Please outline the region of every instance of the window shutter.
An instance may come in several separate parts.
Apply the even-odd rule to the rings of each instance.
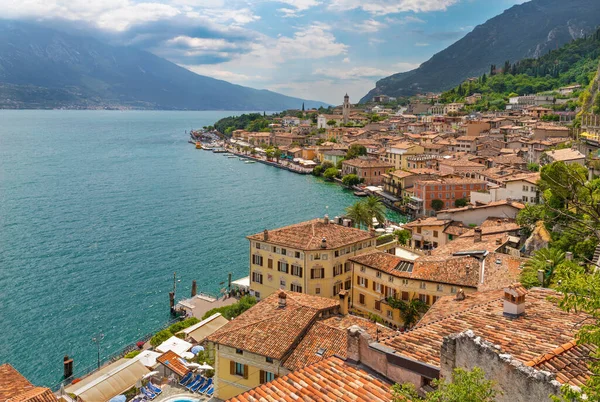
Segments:
[[[365,279],[365,287],[368,288],[368,279]]]
[[[235,374],[235,363],[234,361],[230,361],[230,374],[233,375]]]
[[[314,279],[314,275],[315,269],[313,269],[315,268],[311,269],[311,279]]]
[[[261,384],[265,383],[265,372],[262,370],[260,370],[260,382]]]
[[[324,278],[325,276],[325,269],[323,268],[320,269],[321,273],[321,278]]]
[[[248,379],[248,365],[244,365],[244,379]]]
[[[301,267],[299,267],[299,276],[302,277],[303,277],[303,268]]]

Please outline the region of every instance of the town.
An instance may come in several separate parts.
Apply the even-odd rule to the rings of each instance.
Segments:
[[[563,285],[578,289],[561,272],[578,267],[580,276],[600,267],[600,250],[593,226],[600,220],[595,199],[581,195],[599,174],[600,118],[580,108],[580,126],[574,127],[575,112],[556,113],[551,107],[559,100],[550,94],[511,97],[505,111],[465,112],[466,103],[438,103],[440,93],[416,96],[403,106],[383,94],[358,107],[345,95],[342,105],[328,110],[294,110],[277,116],[255,115],[258,131],[228,128],[229,140],[213,127],[191,133],[200,147],[243,157],[304,174],[311,173],[352,189],[363,198],[343,216],[325,216],[248,235],[248,276],[228,283],[225,294],[216,299],[192,290],[192,297],[178,302],[171,297],[171,308],[181,319],[108,365],[79,378],[73,378],[73,361],[65,357],[65,381],[58,390],[34,386],[8,364],[0,366],[2,382],[10,383],[11,401],[163,401],[188,400],[257,401],[298,399],[329,401],[344,399],[367,401],[426,400],[466,373],[492,396],[485,401],[541,401],[570,392],[585,398],[581,388],[594,375],[590,367],[596,348],[581,340],[582,323],[595,318],[595,307],[571,309],[579,300],[559,304]],[[384,206],[404,213],[408,220],[389,229]],[[549,247],[562,241],[547,229],[558,224],[566,233],[575,229],[559,247]],[[567,86],[554,93],[570,95],[581,87]],[[478,94],[467,96],[467,102],[478,102]]]

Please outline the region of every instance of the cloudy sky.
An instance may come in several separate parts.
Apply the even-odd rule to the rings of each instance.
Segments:
[[[0,17],[14,19],[34,19],[66,29],[79,29],[109,42],[140,47],[168,59],[197,73],[256,88],[265,88],[289,95],[339,104],[344,93],[348,92],[354,102],[374,86],[376,80],[391,74],[412,69],[469,32],[476,26],[523,0],[220,0],[175,0],[158,2],[127,0],[0,0]]]

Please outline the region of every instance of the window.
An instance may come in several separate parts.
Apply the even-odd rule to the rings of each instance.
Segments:
[[[377,279],[378,278],[381,278],[381,274],[382,276],[381,272],[378,271],[376,274]]]
[[[350,290],[351,286],[351,279],[349,279],[345,281],[344,285],[344,289],[346,290]]]
[[[322,254],[321,257],[322,260],[326,260],[328,259],[328,255],[326,254]]]
[[[443,290],[444,286],[441,284],[437,284],[437,291],[439,292],[443,292]]]
[[[261,244],[259,242],[255,243],[255,245],[256,249],[260,249],[261,248]]]
[[[347,272],[351,271],[352,267],[350,262],[348,261],[344,263],[344,272]]]
[[[438,231],[434,230],[433,233],[433,237],[436,237],[437,239],[438,235]]]
[[[254,294],[255,298],[260,299],[260,292],[256,291],[254,291]]]
[[[409,282],[409,280],[407,279],[402,279],[402,285],[407,286],[408,286]]]
[[[281,250],[281,254],[283,255],[287,255],[287,250],[283,248]]]
[[[286,283],[285,279],[281,278],[280,281],[280,287],[281,289],[285,289]]]
[[[402,291],[402,296],[401,296],[403,301],[408,301],[409,299],[409,294],[410,293]]]
[[[363,266],[360,267],[360,272],[366,272],[366,268]]]
[[[280,248],[279,247],[275,247],[275,248],[274,252],[279,254],[280,252]]]
[[[297,251],[295,253],[295,258],[301,258],[301,253]]]
[[[291,284],[290,290],[294,292],[302,293],[302,286],[295,284]]]
[[[426,289],[426,283],[424,282],[420,282],[420,289]]]
[[[257,272],[253,272],[252,275],[252,281],[257,283],[262,284],[263,282],[263,276],[262,274]]]
[[[422,232],[422,228],[421,227],[417,227],[417,233],[421,234],[420,233]]]
[[[368,285],[368,279],[367,279],[363,277],[357,277],[357,281],[359,286],[363,287],[367,287]]]
[[[268,268],[271,269],[273,268],[273,260],[269,258],[268,261]]]
[[[273,363],[273,358],[269,357],[266,357],[266,362],[269,363]]]
[[[333,286],[333,296],[339,295],[337,294],[342,290],[343,284],[342,282],[338,283]]]
[[[359,294],[359,303],[363,305],[365,304],[365,295],[363,294]]]
[[[381,311],[381,302],[378,300],[377,300],[374,302],[374,306],[375,310],[380,311]]]
[[[252,257],[252,262],[255,266],[256,265],[262,266],[263,264],[263,257],[259,255],[253,254]]]
[[[278,271],[283,272],[287,274],[289,271],[289,266],[287,262],[278,261]]]
[[[320,287],[316,287],[315,290],[315,294],[319,295],[321,292],[321,291]]]
[[[297,276],[301,278],[303,273],[302,271],[303,271],[302,267],[298,265],[292,265],[291,267],[291,271],[292,275]]]
[[[324,268],[315,268],[311,269],[311,279],[320,279],[324,278]]]
[[[321,259],[321,255],[319,254],[315,254],[312,256],[310,257],[315,260],[319,260]]]
[[[387,310],[387,317],[391,319],[393,319],[393,314],[392,310]]]
[[[337,249],[334,253],[334,257],[337,257],[335,258],[339,257],[339,252]]]
[[[339,275],[343,273],[343,266],[342,264],[338,264],[333,267],[333,275],[335,276]]]
[[[379,283],[375,283],[374,281],[373,286],[373,288],[376,292],[381,293],[382,293],[382,288],[383,288],[381,284]]]
[[[419,301],[420,299],[423,303],[427,303],[427,295],[421,294],[419,294]]]
[[[389,282],[393,283],[394,279],[392,276],[389,276],[388,279]]]
[[[260,382],[263,383],[264,383],[272,381],[276,378],[275,374],[270,372],[264,372],[264,377],[263,381]]]
[[[523,190],[524,192],[528,192],[529,191],[529,187],[525,185],[523,185]]]
[[[235,370],[234,374],[240,376],[244,376],[245,373],[244,366],[243,364],[235,362]]]
[[[243,350],[241,349],[236,349],[236,354],[244,355],[243,354]]]
[[[451,288],[451,293],[454,294],[457,292],[457,287],[453,286]]]

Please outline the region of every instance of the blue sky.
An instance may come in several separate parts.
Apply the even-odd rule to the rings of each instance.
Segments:
[[[110,42],[135,46],[145,49],[198,73],[242,85],[272,90],[289,95],[339,104],[345,92],[355,102],[374,86],[377,79],[414,68],[468,33],[476,26],[523,0],[218,0],[177,0],[158,2],[123,0],[30,0],[23,2],[0,0],[0,14],[6,18],[39,20],[59,26],[81,29]]]

